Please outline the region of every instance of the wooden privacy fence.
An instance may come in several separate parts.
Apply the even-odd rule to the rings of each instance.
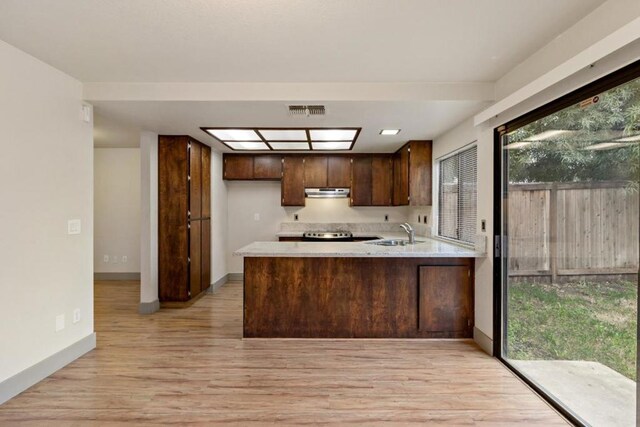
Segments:
[[[554,283],[559,276],[638,274],[640,208],[638,192],[629,191],[626,182],[581,182],[577,183],[542,183],[509,185],[508,198],[508,247],[510,276],[550,276]]]

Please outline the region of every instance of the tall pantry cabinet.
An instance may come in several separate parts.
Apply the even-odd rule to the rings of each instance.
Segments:
[[[210,224],[211,208],[211,183],[210,179],[211,151],[209,147],[188,136],[159,136],[158,155],[158,195],[159,297],[160,301],[166,302],[173,301],[185,302],[197,296],[210,287],[210,256],[211,228]]]

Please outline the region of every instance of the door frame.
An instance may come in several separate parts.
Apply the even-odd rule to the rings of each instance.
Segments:
[[[507,151],[502,149],[502,137],[507,133],[608,90],[640,77],[640,59],[588,84],[518,117],[494,129],[494,230],[493,255],[494,259],[493,270],[493,355],[502,363],[574,425],[587,426],[586,422],[555,399],[541,387],[527,377],[504,358],[502,354],[502,350],[506,332],[503,322],[503,314],[506,309],[506,293],[503,293],[503,285],[507,280],[508,247],[505,243],[502,227],[503,223],[507,225],[508,215],[505,202],[508,198],[507,188],[502,184],[507,182],[508,161]],[[636,385],[636,421],[640,420],[640,390]],[[636,350],[636,357],[637,378],[640,378],[640,351]],[[637,336],[640,340],[640,314],[639,312]],[[640,269],[637,277],[640,284]]]

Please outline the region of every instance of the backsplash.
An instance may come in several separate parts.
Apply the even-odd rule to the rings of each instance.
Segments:
[[[368,232],[401,232],[400,223],[391,222],[371,223],[336,223],[295,222],[282,222],[280,225],[280,231],[285,232],[323,231],[348,231],[357,233]],[[429,226],[421,224],[411,224],[416,231],[416,235],[428,237],[430,234]]]

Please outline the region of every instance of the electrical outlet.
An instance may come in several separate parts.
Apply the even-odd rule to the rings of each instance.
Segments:
[[[65,327],[65,318],[64,314],[59,314],[61,315],[57,315],[55,321],[55,328],[56,332],[63,330]]]
[[[103,258],[103,262],[108,263],[109,261],[109,255],[104,255]]]
[[[67,229],[68,234],[71,235],[81,234],[81,220],[79,219],[71,219],[73,220],[68,220]]]
[[[486,232],[486,220],[482,219],[484,220],[481,220],[481,230],[482,232]]]
[[[128,262],[128,258],[125,254],[123,257],[122,255],[122,261],[123,263],[127,263]]]
[[[81,313],[79,308],[78,308],[73,311],[73,322],[74,324],[79,322],[81,319]]]
[[[298,221],[299,220],[299,216],[298,214],[294,214],[294,221]]]
[[[389,221],[389,216],[390,215],[386,214],[384,216],[384,221],[387,222]]]
[[[254,221],[260,221],[260,214],[258,213],[254,213]]]
[[[427,224],[428,222],[428,216],[426,215],[424,215],[423,220],[424,224]]]
[[[421,221],[421,217],[422,216],[418,215],[418,223],[422,222]]]

